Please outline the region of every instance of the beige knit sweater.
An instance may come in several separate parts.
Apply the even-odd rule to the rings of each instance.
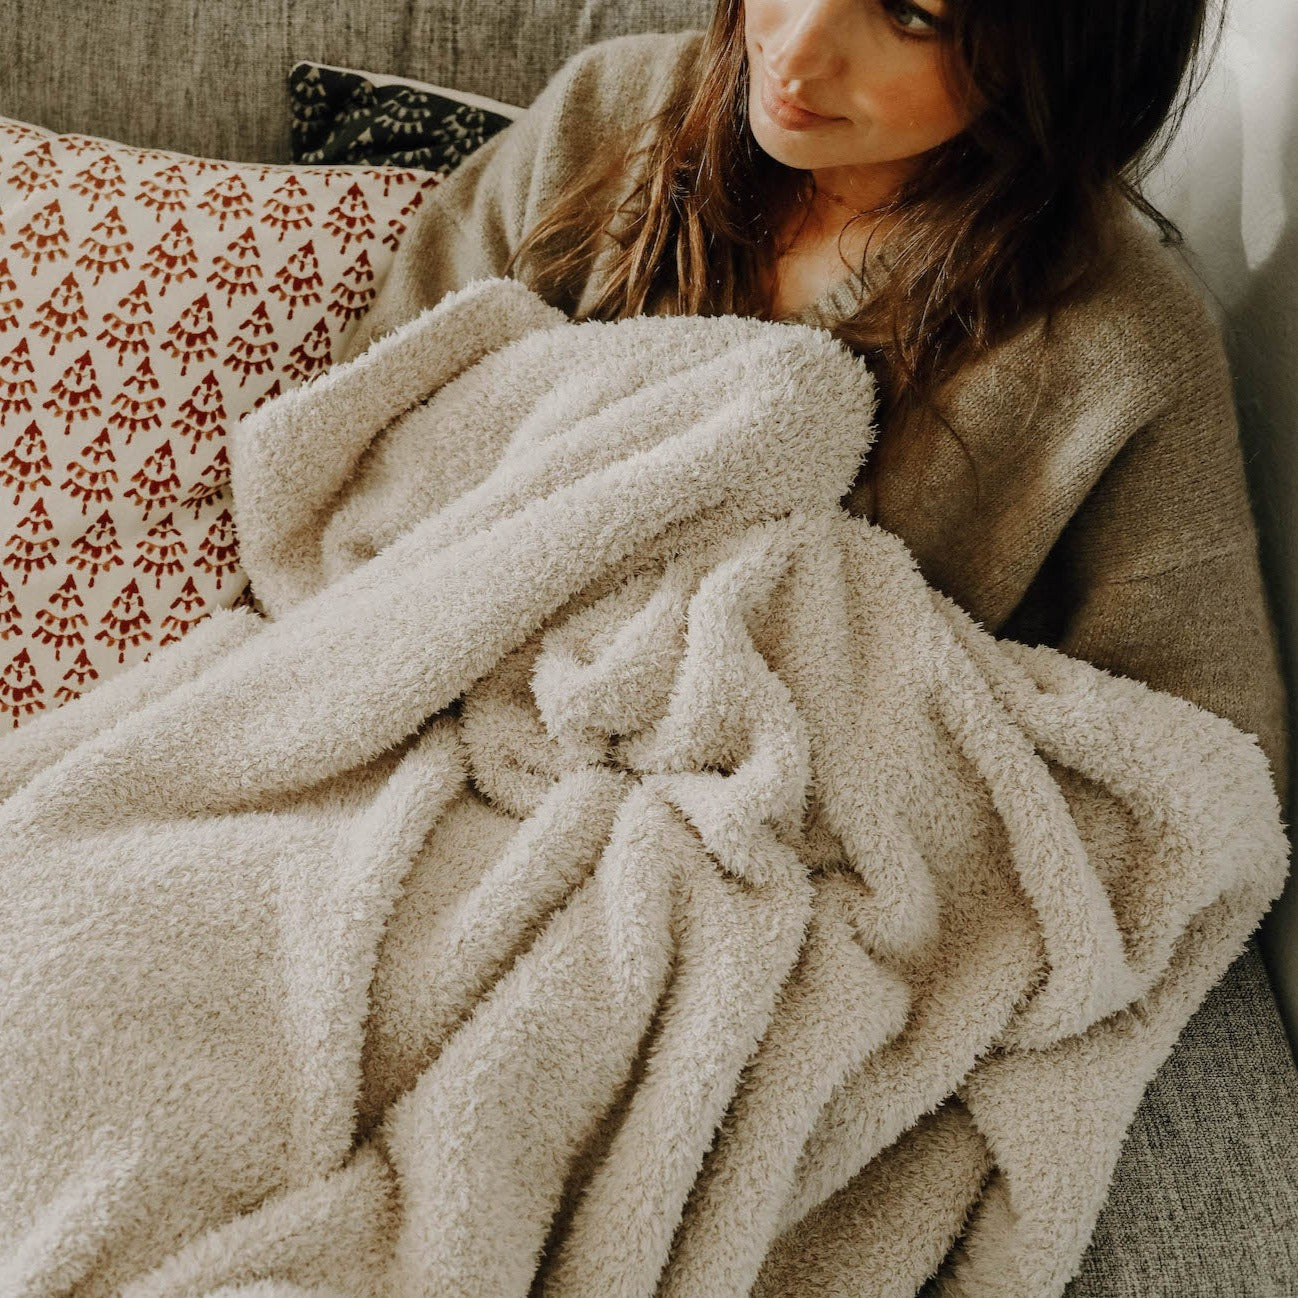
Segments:
[[[977,465],[983,496],[975,509],[966,455],[950,434],[922,412],[903,425],[883,428],[844,505],[895,533],[910,548],[924,575],[995,635],[1044,644],[1198,703],[1257,735],[1271,765],[1282,807],[1288,805],[1288,749],[1285,693],[1274,627],[1262,582],[1227,362],[1218,328],[1179,260],[1135,214],[1124,219],[1121,246],[1103,283],[1088,300],[1059,314],[1048,340],[1035,324],[964,370],[943,394],[949,415]],[[430,197],[406,235],[389,277],[349,346],[348,357],[475,277],[498,275],[529,225],[610,131],[651,115],[677,80],[695,75],[702,32],[615,37],[586,48],[562,67],[528,111],[468,158]],[[857,289],[846,277],[791,321],[831,326],[852,310]],[[595,264],[578,300],[553,303],[578,315],[590,305],[600,278]]]

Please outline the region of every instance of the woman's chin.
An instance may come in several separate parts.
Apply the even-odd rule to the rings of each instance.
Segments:
[[[800,169],[808,169],[822,164],[815,157],[815,151],[808,142],[789,137],[758,117],[759,109],[750,113],[750,131],[759,148],[775,160],[787,166]]]

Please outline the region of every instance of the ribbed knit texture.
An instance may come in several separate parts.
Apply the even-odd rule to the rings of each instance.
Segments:
[[[1283,806],[1288,806],[1289,768],[1285,689],[1262,576],[1227,363],[1219,329],[1180,261],[1135,214],[1123,220],[1121,244],[1106,274],[1088,300],[1058,313],[1048,339],[1036,323],[966,368],[942,395],[950,418],[977,467],[982,493],[976,505],[966,452],[935,419],[921,413],[880,433],[844,506],[879,523],[904,541],[927,578],[997,636],[1045,644],[1198,703],[1260,738]],[[702,32],[620,36],[594,44],[567,61],[524,115],[475,153],[433,193],[407,233],[387,282],[349,347],[348,356],[476,277],[498,275],[528,227],[614,129],[648,118],[681,79],[696,76]],[[831,326],[853,308],[856,287],[846,277],[790,321]],[[586,310],[600,285],[597,263],[576,300],[552,302],[570,313]]]

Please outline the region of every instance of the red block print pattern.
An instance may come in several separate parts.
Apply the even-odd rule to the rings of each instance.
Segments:
[[[246,575],[240,567],[225,435],[243,415],[325,371],[369,305],[426,190],[438,183],[438,175],[389,167],[247,165],[132,147],[0,119],[0,726],[14,727],[89,690],[181,637],[218,607],[250,603]]]

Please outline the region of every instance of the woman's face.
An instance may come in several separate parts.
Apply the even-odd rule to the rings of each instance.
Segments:
[[[970,120],[942,76],[942,25],[947,0],[746,0],[744,18],[750,75],[749,118],[756,141],[765,152],[792,168],[813,171],[828,189],[863,206],[883,200],[912,169],[917,156],[959,133]],[[791,99],[822,117],[814,118],[780,111],[777,98]]]

